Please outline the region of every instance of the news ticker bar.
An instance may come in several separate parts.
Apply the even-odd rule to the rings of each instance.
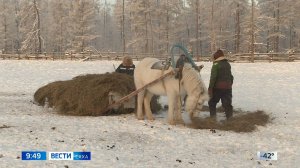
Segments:
[[[48,152],[48,159],[51,160],[91,160],[91,152]],[[45,151],[22,151],[22,160],[47,160],[47,152]],[[263,160],[277,160],[277,152],[257,152],[257,155],[258,159]]]
[[[48,152],[48,160],[91,160],[91,152]],[[47,152],[45,151],[22,151],[22,160],[47,160]]]

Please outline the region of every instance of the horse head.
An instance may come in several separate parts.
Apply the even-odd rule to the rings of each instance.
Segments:
[[[209,98],[207,91],[207,89],[202,79],[201,78],[200,73],[193,68],[189,65],[185,65],[183,68],[182,74],[182,78],[181,83],[185,90],[187,94],[187,98],[185,104],[185,110],[189,113],[190,117],[192,117],[196,111],[201,110],[203,105]]]

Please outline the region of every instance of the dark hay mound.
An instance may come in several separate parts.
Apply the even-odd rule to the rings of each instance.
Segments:
[[[204,118],[206,119],[200,118],[196,118],[196,117],[192,119],[192,124],[189,126],[196,129],[214,129],[230,131],[239,132],[251,132],[255,130],[257,125],[264,126],[268,123],[271,123],[270,116],[263,111],[257,111],[255,112],[247,112],[236,114],[230,119],[225,121],[219,122],[215,121],[210,118]]]
[[[133,77],[125,74],[119,73],[106,73],[104,74],[89,74],[87,75],[74,77],[72,80],[64,81],[57,81],[46,85],[40,88],[35,92],[34,96],[34,100],[40,105],[45,106],[46,97],[48,102],[49,107],[55,108],[59,113],[68,115],[89,116],[110,115],[111,110],[107,111],[106,108],[109,103],[108,95],[110,91],[117,92],[125,96],[135,90],[134,84]],[[128,113],[129,111],[125,109],[121,109],[112,113],[119,114]],[[133,112],[132,110],[129,112]]]

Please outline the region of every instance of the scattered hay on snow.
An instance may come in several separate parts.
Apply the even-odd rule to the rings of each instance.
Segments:
[[[3,124],[4,125],[0,126],[0,129],[6,128],[10,128],[12,126],[8,126]]]
[[[222,106],[218,106],[216,110],[217,112],[222,113],[224,112],[224,110]],[[204,105],[201,110],[202,111],[207,111],[205,112],[209,111],[209,107],[206,105]],[[233,113],[238,113],[243,112],[241,109],[233,109]]]
[[[239,132],[251,132],[255,130],[257,125],[261,126],[265,126],[266,124],[271,122],[270,117],[270,116],[263,111],[250,112],[246,112],[238,113],[242,111],[240,109],[239,112],[235,112],[233,117],[231,119],[220,122],[217,121],[210,118],[202,118],[196,117],[192,119],[192,124],[188,126],[192,127],[190,128],[201,129],[214,129],[230,131]]]
[[[132,77],[126,74],[118,73],[112,72],[114,73],[96,74],[89,74],[87,75],[74,77],[72,80],[63,81],[59,81],[53,82],[42,87],[37,90],[34,95],[34,100],[40,105],[44,106],[46,101],[48,101],[48,106],[56,109],[59,113],[69,115],[90,116],[94,116],[114,114],[120,114],[132,112],[135,110],[133,109],[128,109],[120,108],[116,111],[117,110],[111,110],[107,111],[106,108],[109,103],[109,92],[113,91],[125,96],[135,90],[134,82]],[[161,106],[157,104],[158,102],[157,100],[152,103],[155,108],[154,111]]]

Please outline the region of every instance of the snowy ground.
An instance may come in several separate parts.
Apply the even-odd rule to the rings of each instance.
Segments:
[[[0,60],[0,127],[4,125],[11,126],[10,128],[0,128],[0,168],[23,167],[72,167],[135,167],[139,168],[150,167],[159,167],[163,168],[172,167],[271,167],[294,168],[299,167],[300,161],[300,77],[299,72],[300,62],[292,63],[232,63],[232,70],[235,77],[233,93],[233,104],[236,108],[251,111],[260,109],[270,113],[274,118],[273,123],[263,127],[252,133],[240,133],[220,131],[213,133],[209,130],[198,130],[187,128],[183,126],[171,126],[166,124],[166,119],[159,118],[153,122],[143,121],[138,121],[133,114],[120,116],[86,117],[60,116],[50,109],[37,106],[32,103],[34,92],[40,87],[53,81],[70,79],[80,74],[101,73],[113,71],[113,62],[116,66],[121,62],[95,61],[88,62],[64,61],[14,61]],[[57,152],[92,151],[92,161],[23,161],[17,157],[21,157],[21,152],[26,150],[53,151]],[[258,151],[278,151],[278,161],[259,161],[256,155]],[[208,86],[211,63],[204,63],[205,66],[201,73],[204,80]],[[160,100],[165,103],[166,98]]]

